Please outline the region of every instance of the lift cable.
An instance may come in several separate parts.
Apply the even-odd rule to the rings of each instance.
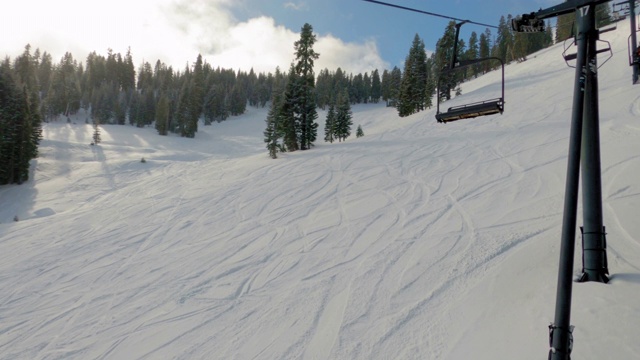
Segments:
[[[460,22],[464,21],[468,23],[498,29],[497,26],[471,21],[435,13],[416,9],[398,5],[384,2],[375,0],[363,0],[363,1],[396,8],[410,11],[428,15],[443,18],[452,20]]]

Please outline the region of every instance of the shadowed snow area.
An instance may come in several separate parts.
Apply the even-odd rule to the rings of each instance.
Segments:
[[[80,115],[75,124],[51,123],[44,126],[44,138],[28,184],[0,187],[0,359],[540,359],[548,356],[548,324],[553,321],[574,74],[564,63],[562,43],[506,67],[505,114],[437,125],[434,108],[403,119],[382,104],[354,106],[354,129],[361,124],[366,136],[332,144],[320,142],[310,151],[281,154],[278,160],[269,159],[263,140],[267,109],[249,108],[248,114],[206,127],[201,125],[195,139],[158,136],[153,128],[102,126],[102,144],[89,147],[93,130]],[[604,216],[611,283],[575,283],[573,293],[574,359],[640,359],[640,137],[640,86],[632,86],[626,46],[629,26],[621,24],[618,30],[601,35],[611,41],[615,56],[599,71]],[[498,71],[464,84],[458,101],[470,102],[494,97],[499,88]],[[576,276],[582,267],[581,248],[577,237]],[[320,133],[327,112],[319,112]]]

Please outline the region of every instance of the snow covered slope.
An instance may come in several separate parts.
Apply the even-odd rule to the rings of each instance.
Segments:
[[[506,68],[507,91],[504,115],[439,125],[432,109],[404,119],[382,105],[354,106],[355,127],[361,123],[366,136],[334,144],[318,143],[314,150],[284,154],[277,160],[269,159],[262,139],[267,109],[250,109],[247,115],[200,129],[195,139],[157,136],[154,130],[105,125],[100,146],[89,146],[92,130],[80,116],[74,124],[46,124],[40,158],[34,161],[35,172],[28,184],[0,187],[0,359],[542,359],[548,355],[548,324],[553,320],[574,71],[563,64],[561,44]],[[632,87],[626,49],[627,25],[602,37],[612,41],[615,57],[600,70],[604,222],[607,228],[611,284],[587,283],[574,285],[572,322],[575,326],[574,359],[640,359],[640,221],[640,87]],[[464,85],[462,100],[471,102],[496,93],[498,74],[494,72]],[[582,266],[578,244],[575,273]]]

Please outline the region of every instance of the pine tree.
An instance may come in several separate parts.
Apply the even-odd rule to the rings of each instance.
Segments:
[[[556,37],[555,39],[556,43],[564,41],[574,36],[575,34],[574,27],[575,29],[575,22],[576,18],[575,15],[575,11],[567,14],[561,15],[557,17],[556,28]]]
[[[51,76],[53,72],[53,64],[51,55],[45,51],[42,55],[37,71],[37,75],[39,87],[38,89],[41,99],[47,98],[47,93],[49,89],[50,84]],[[46,114],[43,110],[42,114],[45,115]]]
[[[372,74],[371,79],[371,101],[374,103],[378,103],[382,94],[381,93],[381,81],[378,69],[375,69]]]
[[[497,48],[497,57],[501,58],[506,63],[510,63],[513,59],[511,54],[511,50],[513,47],[513,43],[514,43],[511,31],[508,25],[508,23],[504,16],[501,16],[498,27],[497,34],[496,44]]]
[[[17,83],[23,87],[23,95],[26,102],[25,106],[27,107],[28,118],[24,119],[25,123],[24,143],[26,155],[29,160],[38,156],[38,148],[42,135],[42,120],[41,107],[39,99],[39,86],[37,76],[38,61],[39,55],[35,55],[31,55],[30,50],[30,45],[26,45],[23,54],[16,59],[14,65],[14,71],[17,76]],[[36,54],[40,51],[36,50]]]
[[[436,92],[437,84],[437,72],[435,68],[435,53],[432,53],[427,62],[427,73],[426,96],[426,107],[430,109],[433,105],[433,97]]]
[[[491,50],[492,46],[491,41],[491,32],[489,28],[486,28],[485,32],[480,35],[479,42],[479,54],[480,58],[486,58],[491,56]],[[488,61],[482,63],[480,69],[483,75],[488,72],[491,71],[491,65]]]
[[[179,136],[186,137],[189,135],[189,128],[188,124],[189,118],[190,90],[187,78],[185,79],[182,86],[178,100],[175,113],[176,127],[176,132],[181,135]]]
[[[366,71],[362,78],[363,80],[363,90],[362,94],[363,102],[366,104],[370,102],[371,92],[371,77],[369,76],[367,72]]]
[[[155,126],[159,134],[164,136],[168,134],[168,129],[169,113],[170,109],[169,106],[169,100],[166,94],[162,94],[159,101],[157,105],[155,114],[156,114]]]
[[[411,70],[414,66],[413,62],[414,60],[409,54],[405,60],[404,69],[400,90],[400,94],[398,99],[397,106],[398,113],[400,117],[405,117],[410,115],[415,112],[414,105],[412,101],[412,94],[416,91],[414,88],[415,80],[412,76]]]
[[[335,105],[334,101],[330,101],[329,107],[325,123],[325,135],[324,139],[326,143],[327,142],[333,143],[335,138],[336,126],[336,116]]]
[[[41,137],[41,118],[36,71],[38,66],[37,56],[30,55],[30,46],[27,45],[22,55],[17,58],[12,69],[9,57],[0,66],[0,185],[12,183],[20,184],[29,179],[30,160],[38,156],[38,147]]]
[[[299,142],[301,150],[310,149],[317,136],[317,114],[315,96],[315,77],[313,69],[314,61],[319,58],[319,54],[312,49],[317,37],[313,33],[313,27],[307,23],[301,29],[300,39],[294,43],[296,64],[295,67],[295,72],[297,76],[299,88],[297,93],[298,97],[294,103],[294,111],[299,128]]]
[[[465,56],[465,59],[470,60],[475,60],[480,58],[479,53],[478,35],[474,30],[469,37],[468,45]],[[468,67],[467,77],[472,78],[476,78],[480,71],[480,64],[475,64]]]
[[[351,132],[351,126],[353,125],[352,118],[352,113],[349,98],[348,91],[345,89],[338,97],[337,102],[335,132],[335,138],[339,139],[339,141],[343,141],[350,136]]]
[[[101,141],[100,131],[99,126],[100,123],[98,119],[95,119],[94,122],[93,145],[98,145]]]
[[[323,109],[329,104],[332,92],[333,87],[332,83],[333,81],[333,77],[329,70],[325,68],[318,73],[315,89],[316,91],[316,103],[319,108]]]
[[[237,116],[243,114],[246,110],[247,99],[246,94],[243,90],[241,84],[237,83],[232,88],[229,100],[229,108],[231,116]]]
[[[385,69],[383,72],[381,79],[381,96],[383,101],[385,101],[386,105],[386,106],[390,106],[389,102],[390,98],[390,89],[391,75],[389,71]]]
[[[441,71],[444,69],[450,69],[453,58],[453,53],[455,38],[455,21],[450,21],[447,26],[443,35],[438,41],[436,45],[435,65],[437,70],[437,75],[441,87],[440,92],[440,96],[444,99],[449,100],[451,97],[451,92],[458,85],[455,76],[451,72]]]
[[[385,71],[383,74],[382,85],[382,93],[383,99],[388,107],[396,107],[400,93],[400,88],[402,80],[402,71],[396,66],[389,72]]]
[[[364,133],[362,128],[361,125],[358,125],[356,133],[356,137],[359,138],[364,136]]]
[[[191,101],[190,108],[193,113],[190,117],[197,119],[199,118],[203,111],[205,92],[205,83],[204,70],[202,57],[199,53],[192,73],[193,86],[191,97]]]
[[[205,101],[204,109],[205,125],[210,125],[214,121],[220,122],[226,120],[228,117],[228,109],[226,105],[226,97],[224,89],[222,84],[213,84],[209,89],[206,96]]]
[[[427,105],[427,61],[424,42],[420,38],[418,34],[416,34],[409,52],[406,58],[405,62],[400,91],[398,110],[400,116],[407,116],[425,109]]]
[[[601,4],[596,5],[596,23],[598,28],[600,28],[610,24],[613,22],[610,5],[606,2]]]
[[[66,117],[76,112],[80,107],[80,86],[76,71],[77,63],[73,58],[72,53],[67,52],[56,67],[53,74],[46,100],[52,115],[58,115],[62,114]]]
[[[292,63],[287,78],[286,89],[284,93],[284,97],[282,105],[280,108],[280,116],[281,120],[279,124],[279,131],[282,135],[284,148],[289,152],[299,150],[298,134],[299,130],[299,123],[296,119],[295,109],[298,101],[299,87],[299,81],[293,64]]]
[[[278,142],[280,136],[279,125],[281,116],[282,96],[282,90],[274,92],[271,102],[271,104],[266,121],[267,126],[263,134],[265,135],[264,141],[269,152],[269,156],[274,159],[276,159],[278,150],[279,149]]]

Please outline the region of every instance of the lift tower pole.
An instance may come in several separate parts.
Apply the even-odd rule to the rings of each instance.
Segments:
[[[596,48],[599,33],[595,26],[595,6],[611,0],[570,0],[561,4],[535,13],[525,14],[513,20],[512,26],[515,31],[524,32],[544,31],[545,25],[543,20],[565,14],[575,12],[578,25],[576,40],[577,48],[575,81],[565,195],[554,323],[549,326],[550,334],[549,360],[569,360],[573,343],[572,328],[570,321],[577,210],[581,161],[582,156],[583,196],[583,214],[585,225],[583,229],[583,270],[581,280],[607,282],[608,273],[602,216],[601,175],[599,135],[598,94]]]
[[[596,42],[599,38],[599,32],[596,28],[595,5],[580,8],[578,12],[578,37],[583,37],[586,54],[586,74],[582,142],[582,161],[581,165],[582,175],[583,223],[582,231],[583,245],[583,267],[580,282],[592,281],[608,283],[608,268],[606,252],[606,238],[605,229],[603,225],[602,202],[601,161],[600,152],[598,79],[597,74],[598,67]]]
[[[631,31],[630,40],[630,49],[632,61],[633,75],[632,80],[633,84],[637,84],[640,76],[640,61],[639,57],[637,53],[637,40],[636,33],[637,29],[635,9],[635,4],[637,0],[629,0],[629,11]]]

